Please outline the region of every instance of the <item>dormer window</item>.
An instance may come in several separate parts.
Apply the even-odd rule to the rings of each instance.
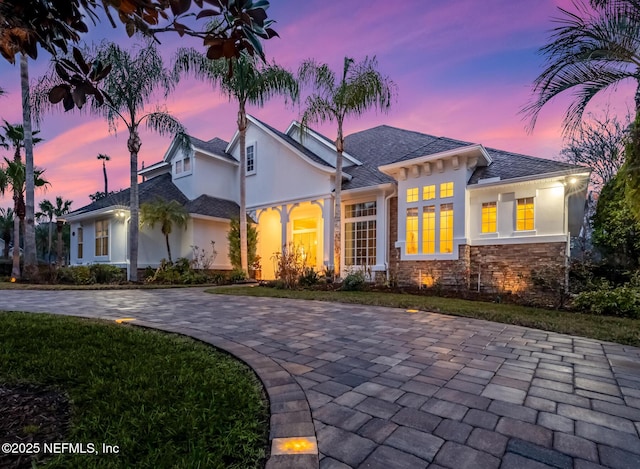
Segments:
[[[249,175],[256,174],[256,144],[253,144],[246,147],[246,174]]]
[[[186,173],[191,173],[192,169],[192,156],[184,156],[183,158],[175,160],[174,165],[174,174],[178,175],[182,175]]]

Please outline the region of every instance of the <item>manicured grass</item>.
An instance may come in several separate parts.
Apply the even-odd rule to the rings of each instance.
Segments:
[[[292,290],[287,290],[263,287],[220,287],[205,290],[210,293],[235,295],[273,297],[327,301],[404,308],[413,308],[426,311],[443,313],[535,328],[567,334],[587,337],[629,345],[640,346],[640,320],[601,316],[512,305],[446,298],[395,293]]]
[[[268,405],[258,379],[248,367],[229,356],[199,342],[183,337],[102,321],[38,314],[0,312],[0,384],[36,383],[57,388],[67,392],[72,403],[72,417],[67,442],[119,445],[120,454],[94,455],[60,455],[48,462],[46,468],[162,468],[263,468],[268,439]]]

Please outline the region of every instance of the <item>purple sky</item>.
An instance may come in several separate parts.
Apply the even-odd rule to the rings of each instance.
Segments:
[[[530,99],[532,82],[542,69],[543,60],[537,51],[546,41],[559,5],[571,9],[571,0],[417,0],[387,1],[272,0],[268,15],[277,21],[275,28],[281,36],[265,43],[267,58],[295,71],[302,60],[312,57],[339,72],[345,55],[358,59],[376,54],[380,70],[398,84],[398,99],[387,114],[371,111],[359,119],[347,120],[345,134],[382,124],[468,141],[540,157],[555,158],[562,147],[561,122],[569,96],[551,104],[543,111],[533,134],[527,134],[520,110]],[[44,116],[40,136],[46,140],[35,148],[35,165],[45,168],[51,186],[46,193],[36,193],[36,201],[61,195],[74,201],[72,209],[89,203],[88,194],[103,189],[102,166],[95,156],[104,152],[113,158],[107,165],[110,190],[128,187],[129,158],[126,148],[127,130],[121,127],[117,134],[110,133],[104,119],[76,113],[58,113]],[[182,121],[193,136],[207,140],[215,136],[229,141],[234,133],[237,107],[205,83],[184,80],[166,102],[169,110]],[[0,117],[14,123],[21,122],[19,68],[0,59],[0,86],[10,93],[0,100]],[[300,114],[299,108],[287,107],[281,99],[273,99],[262,109],[250,108],[249,112],[282,131]],[[170,140],[144,131],[139,159],[148,165],[161,160]],[[627,86],[622,87],[595,103],[589,110],[598,114],[609,97],[612,102],[611,111],[621,116],[626,113],[627,100],[633,97]],[[122,29],[113,30],[103,25],[89,37],[95,42],[107,38],[130,47],[136,40],[127,39]],[[168,60],[183,42],[175,35],[162,35],[162,53]],[[32,79],[46,71],[48,57],[44,53],[31,67]],[[335,138],[334,123],[315,127],[329,138]],[[0,206],[12,205],[10,194],[6,194]]]

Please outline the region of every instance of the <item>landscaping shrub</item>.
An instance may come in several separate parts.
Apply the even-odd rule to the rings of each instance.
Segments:
[[[241,282],[247,279],[246,274],[243,270],[239,269],[235,269],[230,273],[229,278],[229,280],[233,283]]]
[[[305,259],[302,254],[301,249],[296,247],[292,243],[287,247],[283,247],[283,251],[275,253],[272,257],[276,264],[276,278],[283,281],[287,288],[295,288],[305,268]]]
[[[365,280],[365,275],[363,271],[359,270],[348,274],[342,283],[341,289],[345,291],[359,291],[364,289],[366,283]]]
[[[91,273],[95,280],[95,282],[101,284],[118,283],[125,280],[125,272],[120,268],[116,266],[105,264],[91,264],[89,267]]]
[[[311,286],[315,285],[319,282],[319,278],[318,274],[313,267],[306,267],[303,271],[298,280],[300,286]]]
[[[79,285],[89,285],[95,283],[96,279],[89,266],[74,266],[72,267],[63,267],[57,270],[57,274],[58,282],[61,283]]]
[[[636,285],[629,283],[619,287],[613,287],[605,281],[597,288],[578,294],[574,301],[576,308],[584,312],[601,315],[612,316],[636,318],[640,318],[640,288]]]

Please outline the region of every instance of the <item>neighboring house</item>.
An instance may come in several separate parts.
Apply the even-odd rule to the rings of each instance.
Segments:
[[[399,129],[383,125],[347,136],[345,143],[342,189],[342,240],[341,273],[363,268],[371,278],[383,278],[403,284],[455,284],[484,289],[499,288],[518,290],[528,283],[533,268],[563,268],[571,236],[580,233],[589,170],[583,167],[487,148],[481,145]],[[310,130],[302,138],[296,121],[283,133],[249,115],[247,133],[247,207],[259,230],[258,252],[262,260],[262,278],[274,278],[273,254],[288,246],[297,247],[308,265],[320,270],[333,264],[333,196],[336,154],[333,141]],[[180,246],[179,256],[189,255],[189,245],[207,246],[209,238],[216,240],[216,268],[228,268],[226,232],[229,218],[237,215],[239,138],[237,132],[229,144],[217,138],[207,142],[193,138],[193,152],[187,155],[172,144],[162,161],[139,172],[147,180],[140,185],[141,203],[156,194],[177,199],[187,207],[194,218],[186,232],[174,231],[171,242]],[[126,225],[117,221],[119,212],[126,221],[128,190],[75,211],[68,218],[72,225],[72,263],[107,262],[126,265]],[[144,229],[140,238],[140,266],[157,264],[164,255],[161,234]],[[93,246],[100,252],[107,232],[110,252],[96,257]],[[78,229],[82,225],[82,258],[78,258]]]

